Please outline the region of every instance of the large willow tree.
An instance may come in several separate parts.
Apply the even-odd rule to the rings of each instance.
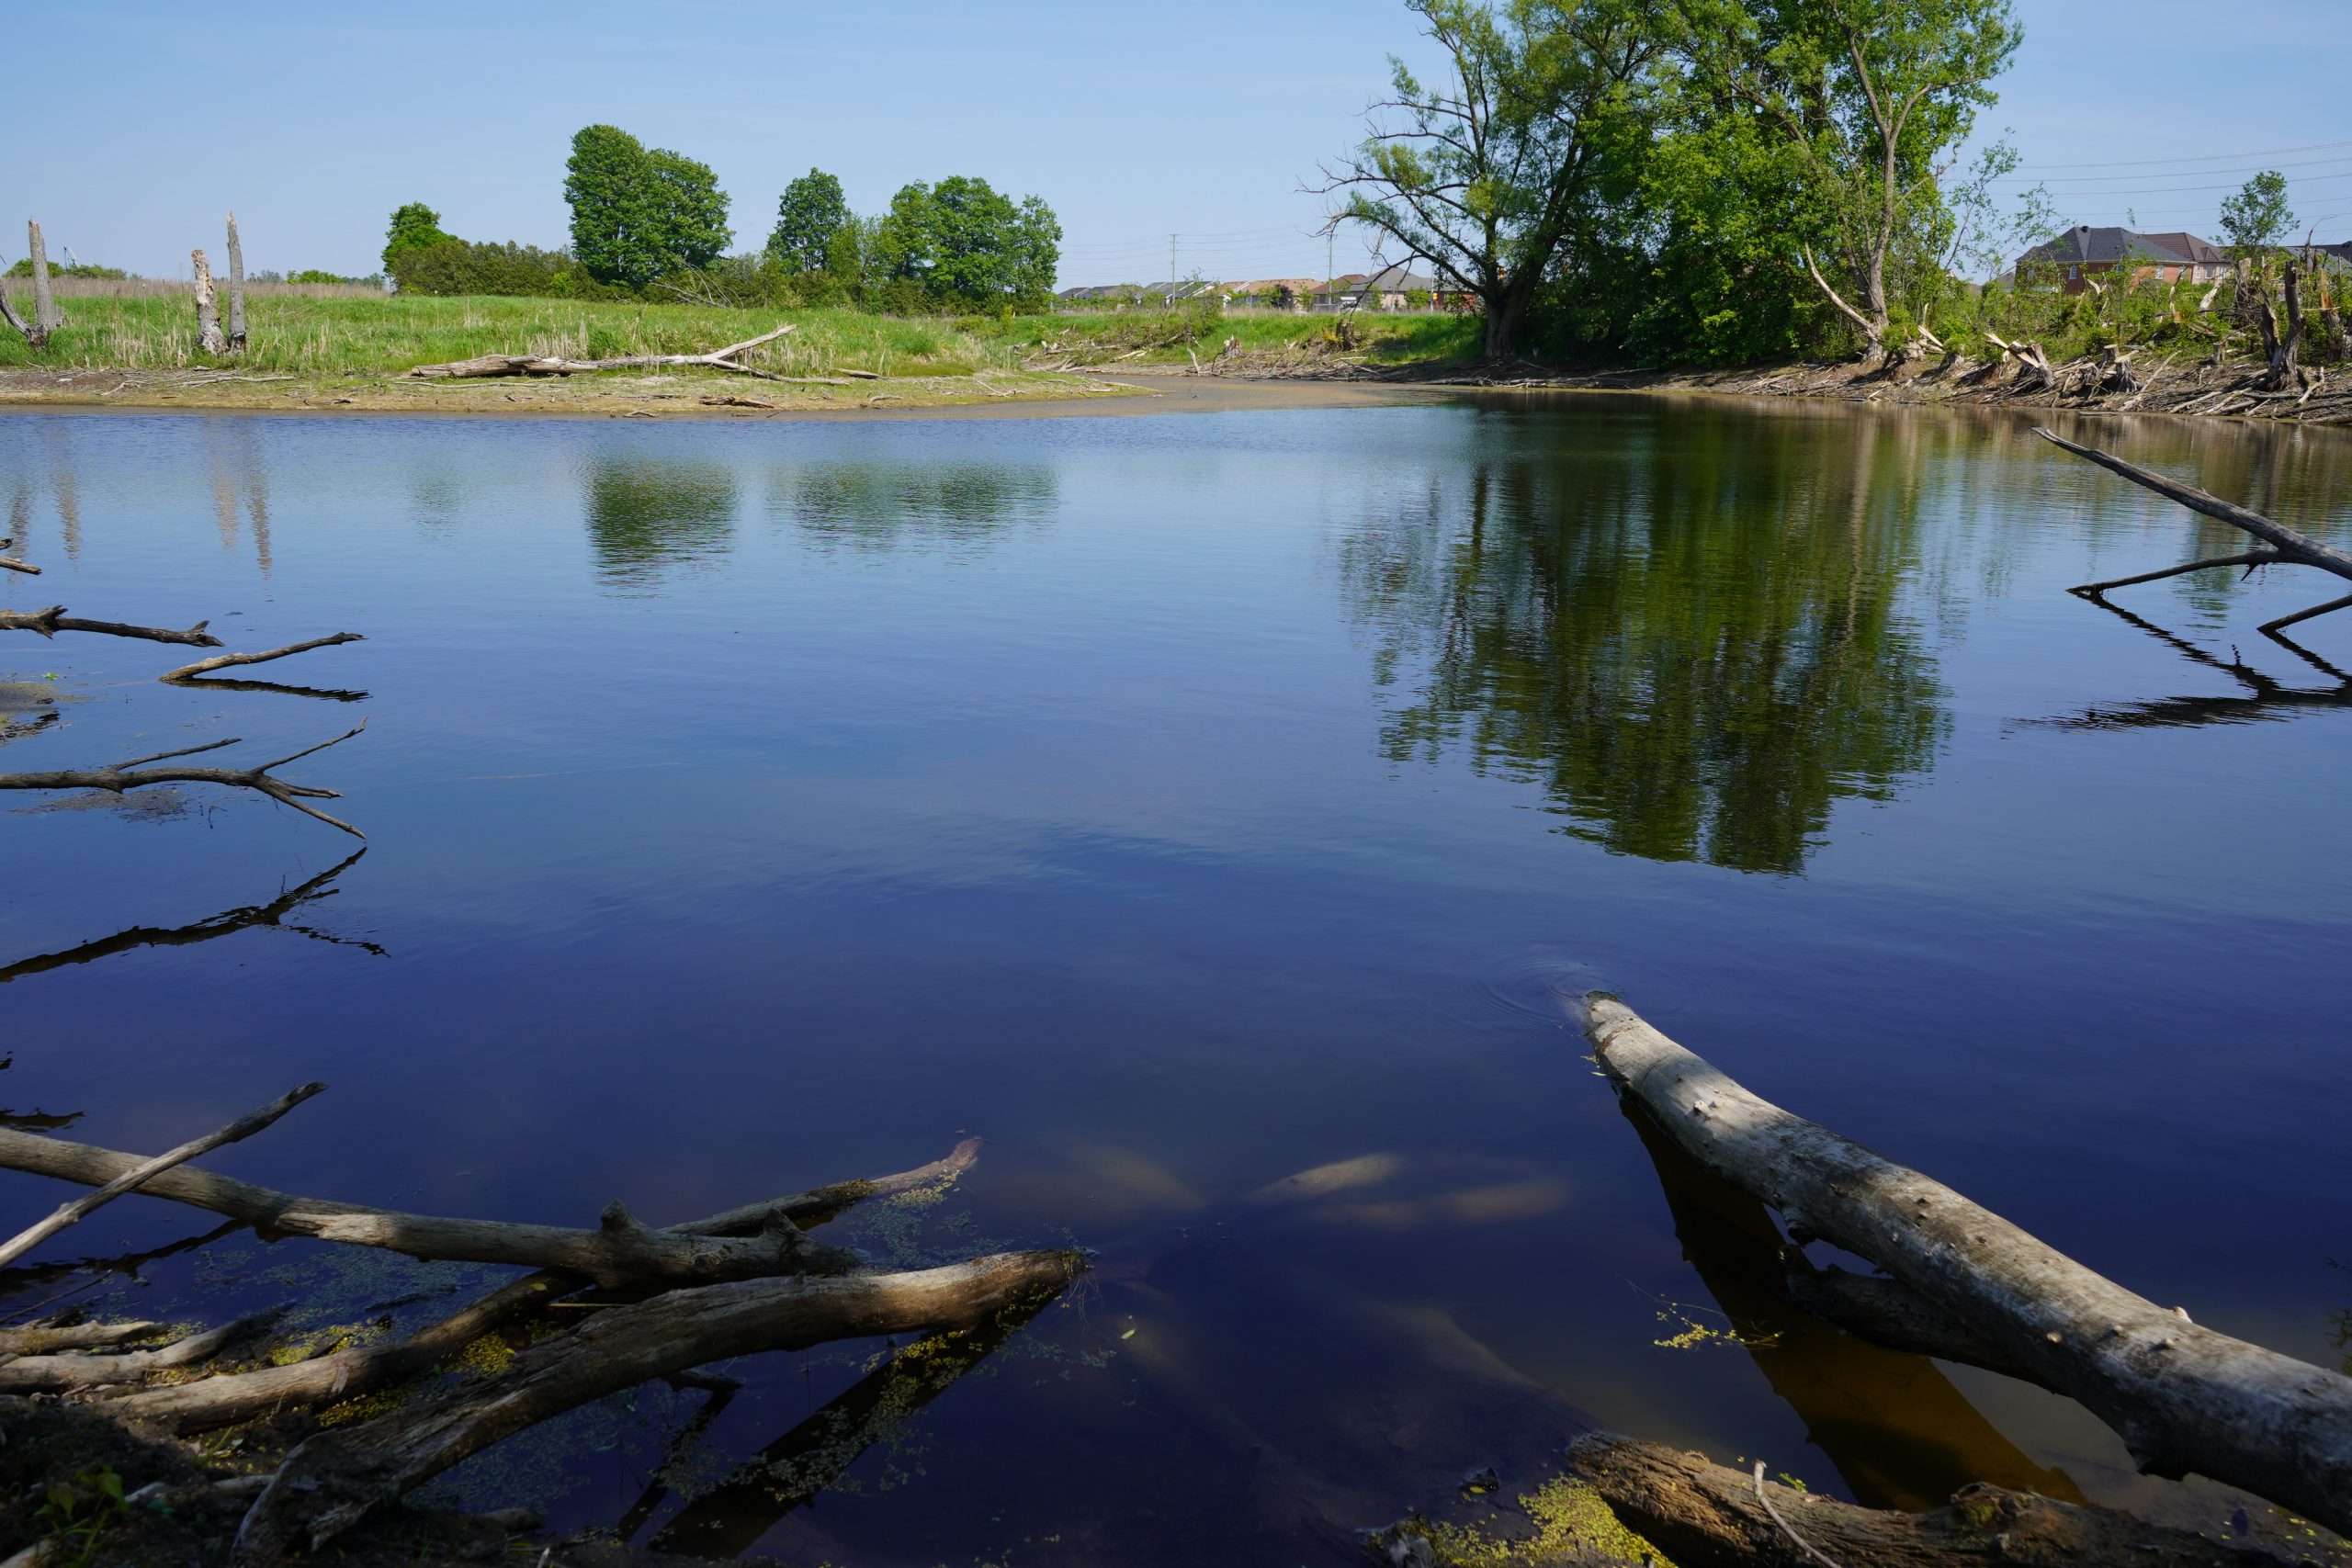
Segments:
[[[1363,223],[1435,268],[1451,286],[1476,296],[1484,307],[1484,352],[1498,358],[1511,352],[1537,290],[1566,248],[1598,223],[1613,193],[1623,193],[1646,138],[1656,70],[1667,55],[1666,39],[1644,0],[1407,0],[1449,60],[1444,79],[1425,85],[1403,62],[1393,60],[1392,96],[1373,105],[1368,134],[1350,159],[1326,170],[1320,191],[1346,198],[1331,222]]]

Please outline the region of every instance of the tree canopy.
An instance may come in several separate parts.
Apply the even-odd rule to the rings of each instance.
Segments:
[[[381,259],[387,274],[393,272],[396,258],[403,252],[422,249],[446,243],[454,238],[440,229],[440,215],[424,202],[411,202],[399,207],[391,215]]]
[[[591,278],[641,288],[675,271],[707,265],[723,253],[731,237],[727,224],[728,200],[708,166],[670,150],[646,150],[634,135],[609,124],[584,127],[573,139],[563,193],[571,209],[571,252]]]
[[[2254,175],[2237,191],[2223,200],[2220,209],[2220,222],[2233,247],[2240,255],[2249,255],[2277,243],[2290,231],[2297,219],[2289,204],[2287,182],[2281,172],[2268,169]]]
[[[824,272],[832,269],[837,241],[853,218],[838,177],[812,167],[808,174],[792,180],[779,198],[777,221],[766,243],[765,253],[791,274]]]
[[[932,185],[917,181],[899,189],[875,233],[873,264],[882,279],[903,286],[886,302],[970,307],[1032,306],[1049,295],[1058,263],[1060,227],[1049,206],[1034,195],[1016,204],[978,177],[953,176]]]

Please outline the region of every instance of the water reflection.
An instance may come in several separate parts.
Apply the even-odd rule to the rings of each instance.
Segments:
[[[925,464],[860,461],[808,463],[772,473],[768,491],[771,513],[796,523],[808,541],[823,546],[877,552],[924,547],[986,547],[1015,523],[1040,520],[1058,501],[1058,470],[1046,465],[997,463]]]
[[[585,482],[586,522],[599,577],[609,590],[628,593],[651,593],[676,569],[712,565],[731,548],[738,498],[734,470],[720,463],[600,455],[590,461]]]
[[[205,422],[209,473],[216,523],[223,548],[233,551],[238,542],[241,520],[250,524],[256,563],[265,581],[269,577],[273,563],[269,486],[260,437],[252,420],[215,419]]]
[[[376,956],[387,956],[385,948],[373,942],[336,935],[310,925],[288,922],[287,917],[340,893],[332,884],[368,853],[363,848],[330,869],[280,894],[266,903],[235,908],[175,928],[131,927],[107,937],[53,953],[29,957],[0,967],[0,985],[31,975],[86,963],[144,947],[193,945],[255,927],[279,928],[324,943],[357,947]]]
[[[1858,1503],[1912,1511],[1938,1506],[1961,1486],[1982,1480],[2079,1504],[2086,1499],[2065,1472],[2037,1465],[1996,1429],[1926,1356],[1885,1349],[1838,1329],[1787,1300],[1781,1235],[1765,1207],[1706,1170],[1628,1103],[1623,1109],[1657,1168],[1683,1254],[1772,1388],[1802,1418],[1811,1442],[1834,1464]]]
[[[2086,599],[2166,644],[2195,664],[2227,675],[2245,688],[2244,694],[2194,695],[2112,705],[2092,705],[2071,715],[2028,723],[2081,730],[2175,728],[2282,720],[2313,710],[2352,707],[2352,677],[2278,632],[2268,635],[2336,682],[2333,686],[2291,687],[2234,656],[2227,660],[2103,598],[2091,595]]]
[[[1556,441],[1516,440],[1487,450],[1457,483],[1437,479],[1417,502],[1367,526],[1343,547],[1343,572],[1353,614],[1378,630],[1374,679],[1390,699],[1381,741],[1392,761],[1432,763],[1463,750],[1476,770],[1538,784],[1575,832],[1619,852],[1781,874],[1799,872],[1841,798],[1886,799],[1932,762],[1949,724],[1930,649],[1899,602],[1920,555],[1918,426],[1914,423],[1787,426],[1743,447],[1711,437],[1695,417],[1679,437],[1657,425],[1560,425]]]

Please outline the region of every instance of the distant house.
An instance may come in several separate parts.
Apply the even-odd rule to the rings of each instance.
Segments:
[[[1145,297],[1145,286],[1134,284],[1071,287],[1059,291],[1057,298],[1068,305],[1095,308],[1115,308],[1138,302]]]
[[[2120,228],[2080,225],[2025,253],[2016,265],[2018,281],[2029,284],[2053,277],[2063,293],[2084,293],[2093,277],[2122,271],[2132,279],[2167,282],[2217,280],[2227,271],[2227,258],[2207,242],[2187,233],[2145,234]]]
[[[1306,310],[1311,297],[1319,285],[1312,278],[1277,277],[1232,282],[1225,286],[1227,303],[1239,308]]]
[[[1408,308],[1414,294],[1433,301],[1440,291],[1435,278],[1412,272],[1407,264],[1397,264],[1374,275],[1364,282],[1359,307],[1396,310]]]
[[[1354,273],[1314,285],[1310,297],[1310,309],[1322,312],[1334,312],[1356,308],[1362,297],[1368,275]]]

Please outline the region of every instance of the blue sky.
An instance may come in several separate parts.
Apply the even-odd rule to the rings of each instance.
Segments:
[[[99,2],[29,6],[12,22],[11,169],[0,186],[0,254],[22,254],[22,217],[40,217],[51,249],[156,276],[184,274],[191,246],[219,247],[221,212],[238,210],[251,268],[373,270],[390,209],[422,198],[465,237],[562,243],[561,164],[575,128],[605,119],[712,164],[731,197],[738,247],[757,247],[785,181],[814,164],[837,173],[860,209],[879,209],[903,182],[967,173],[1053,203],[1065,227],[1065,284],[1165,276],[1172,231],[1179,272],[1231,277],[1324,272],[1319,201],[1298,188],[1360,134],[1364,101],[1385,83],[1388,53],[1419,54],[1409,17],[1395,0],[1198,0],[1181,7],[883,0],[820,6],[787,0],[341,5],[225,0],[206,6]],[[2074,220],[2210,231],[2222,195],[2258,166],[2286,167],[2298,212],[2327,239],[2352,238],[2352,115],[2342,111],[2342,62],[2352,56],[2352,6],[2336,0],[2233,0],[2224,12],[2188,0],[2017,0],[2028,39],[1985,128],[2013,127],[2021,154]],[[1340,272],[1365,265],[1363,243],[1343,236],[1332,254]]]

